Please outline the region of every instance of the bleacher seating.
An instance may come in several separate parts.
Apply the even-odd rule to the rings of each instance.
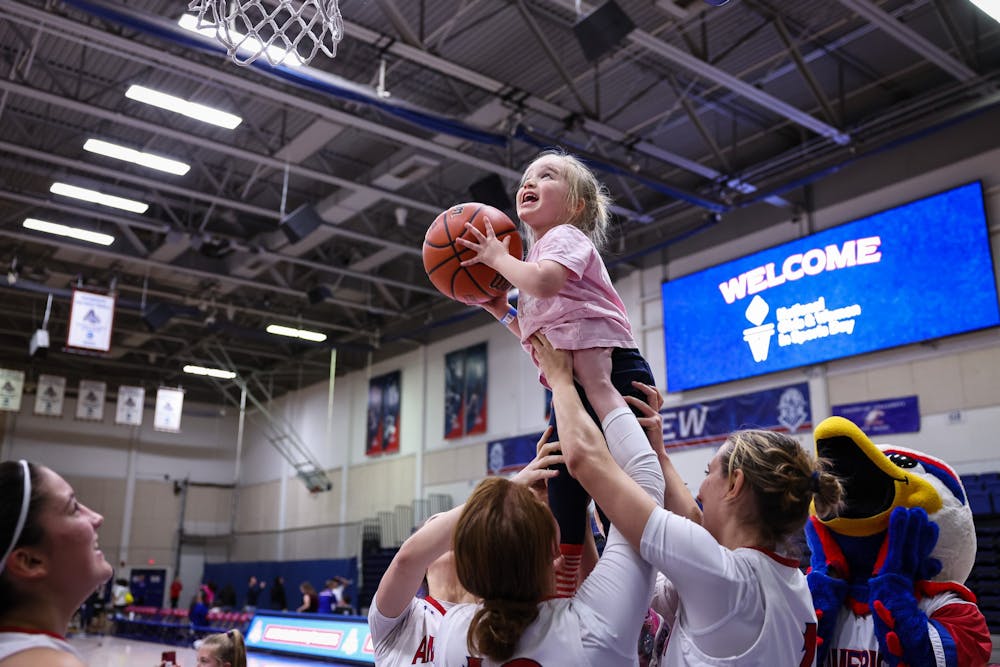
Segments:
[[[187,609],[172,609],[142,606],[129,606],[122,612],[116,613],[114,619],[114,634],[121,637],[189,647],[193,641],[206,635],[226,631],[233,628],[238,628],[245,634],[248,628],[252,615],[244,612],[213,610],[208,613],[206,625],[195,625],[190,622]]]
[[[976,475],[967,474],[962,476],[962,481],[968,494],[970,507],[973,511],[977,537],[977,552],[973,569],[966,584],[975,594],[992,634],[1000,634],[1000,472],[989,472]]]

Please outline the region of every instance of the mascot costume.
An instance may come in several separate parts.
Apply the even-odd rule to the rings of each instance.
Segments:
[[[839,515],[832,517],[811,516],[805,529],[812,554],[808,581],[818,616],[817,667],[978,667],[988,663],[992,648],[989,630],[972,593],[963,585],[975,560],[976,538],[972,515],[960,478],[950,466],[931,456],[901,447],[873,444],[860,428],[846,419],[834,417],[822,421],[815,430],[817,456],[828,459],[844,484],[844,504]]]

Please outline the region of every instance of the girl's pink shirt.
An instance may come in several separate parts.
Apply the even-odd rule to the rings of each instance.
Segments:
[[[545,260],[555,261],[567,269],[570,275],[558,295],[546,298],[538,298],[522,293],[519,298],[518,315],[522,345],[537,364],[529,336],[538,331],[543,332],[555,348],[571,350],[601,347],[636,348],[635,342],[624,304],[614,287],[600,254],[586,235],[574,226],[563,224],[549,230],[531,248],[525,261],[534,262]]]

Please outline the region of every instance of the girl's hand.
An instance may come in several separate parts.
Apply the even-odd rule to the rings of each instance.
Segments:
[[[496,261],[509,254],[510,235],[501,240],[496,237],[495,232],[488,218],[484,218],[486,231],[485,235],[469,222],[464,226],[475,237],[476,241],[471,241],[462,236],[457,238],[456,243],[476,252],[475,256],[461,262],[461,266],[466,266],[481,263],[496,269]]]
[[[512,482],[528,486],[533,492],[538,500],[547,504],[547,480],[558,475],[558,471],[549,468],[556,465],[564,463],[564,458],[560,450],[558,441],[552,442],[546,442],[553,430],[550,425],[542,435],[537,445],[537,453],[535,458],[512,478]]]

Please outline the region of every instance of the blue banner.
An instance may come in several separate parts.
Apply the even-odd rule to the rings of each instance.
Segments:
[[[876,435],[920,432],[920,417],[918,395],[907,396],[876,401],[837,405],[832,406],[832,415],[843,417],[853,422],[869,436]]]
[[[492,441],[487,444],[487,470],[490,475],[515,473],[521,469],[535,457],[537,444],[543,432]]]
[[[722,443],[731,432],[743,428],[757,428],[793,434],[812,431],[812,417],[808,383],[785,386],[717,400],[669,407],[660,411],[663,421],[664,442],[666,449],[712,445]]]

